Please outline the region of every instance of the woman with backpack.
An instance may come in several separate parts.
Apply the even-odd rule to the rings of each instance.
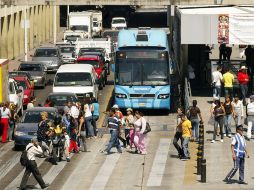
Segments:
[[[221,142],[223,142],[223,128],[224,120],[225,110],[223,106],[220,101],[221,100],[215,100],[215,105],[213,113],[214,117],[214,126],[213,141],[212,139],[211,143],[214,143],[216,139],[217,129],[217,128],[219,124],[221,138]]]
[[[142,155],[146,155],[147,154],[146,147],[146,140],[147,134],[145,133],[146,127],[146,123],[147,123],[144,117],[143,118],[143,113],[139,111],[135,111],[136,121],[134,123],[135,130],[134,143],[137,148],[136,152],[142,154]]]

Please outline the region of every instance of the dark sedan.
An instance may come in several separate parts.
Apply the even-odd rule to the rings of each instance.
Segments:
[[[47,112],[49,116],[49,119],[53,121],[56,116],[58,112],[56,108],[48,107],[36,107],[26,110],[21,119],[20,123],[18,123],[15,132],[15,142],[14,140],[15,149],[19,149],[21,147],[25,146],[30,142],[32,138],[37,137],[37,133],[38,125],[41,120],[41,116],[40,113],[43,112]]]
[[[70,92],[71,93],[65,92],[58,92],[54,93],[50,93],[48,96],[47,100],[49,100],[53,105],[53,106],[59,110],[64,108],[65,105],[69,102],[79,102],[79,101],[76,95],[75,94]]]

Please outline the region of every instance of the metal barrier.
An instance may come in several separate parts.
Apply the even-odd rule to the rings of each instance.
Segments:
[[[204,159],[204,127],[203,123],[200,123],[199,130],[199,140],[198,144],[197,161],[197,175],[201,175],[201,181],[202,183],[206,183],[206,159]]]

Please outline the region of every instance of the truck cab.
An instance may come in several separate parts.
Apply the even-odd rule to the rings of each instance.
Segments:
[[[89,64],[93,66],[95,70],[97,79],[99,86],[100,91],[105,85],[107,81],[107,69],[105,65],[103,60],[97,55],[86,55],[78,57],[76,63],[79,64]]]
[[[24,95],[24,91],[22,87],[18,87],[17,83],[14,79],[10,78],[9,79],[9,99],[10,103],[12,103],[16,105],[17,111],[21,116],[23,113],[23,103]]]
[[[127,24],[125,18],[123,17],[113,17],[112,20],[111,25],[111,29],[114,30],[118,30],[127,28]]]

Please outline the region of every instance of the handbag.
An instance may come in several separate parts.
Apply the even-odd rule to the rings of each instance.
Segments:
[[[149,123],[147,121],[146,124],[146,128],[143,134],[147,134],[147,133],[151,132],[151,128]]]
[[[215,88],[216,82],[212,82],[211,84],[211,88]]]

